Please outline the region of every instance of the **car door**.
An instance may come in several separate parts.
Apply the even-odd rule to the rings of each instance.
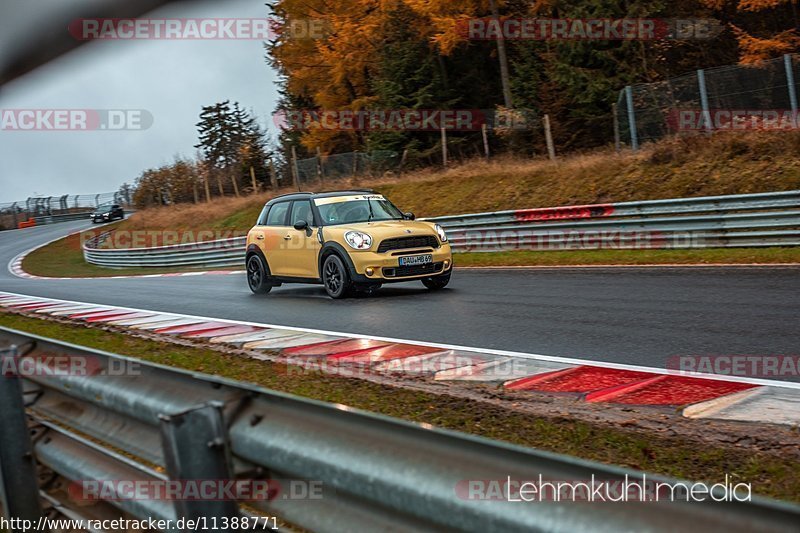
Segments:
[[[267,260],[272,275],[281,276],[289,276],[288,269],[289,258],[287,254],[284,237],[289,228],[288,223],[289,210],[291,205],[290,201],[276,202],[270,207],[263,225],[258,225],[252,231],[255,241],[262,249]]]
[[[282,237],[286,256],[286,269],[290,276],[308,278],[318,278],[318,256],[321,246],[317,237],[318,230],[310,200],[293,200],[290,214],[288,227]],[[308,229],[298,230],[293,226],[302,220],[308,224]]]

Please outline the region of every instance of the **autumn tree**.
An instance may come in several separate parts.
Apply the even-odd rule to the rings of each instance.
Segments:
[[[229,181],[234,195],[239,196],[241,183],[249,183],[250,168],[252,167],[260,181],[267,181],[267,162],[268,156],[265,135],[253,116],[242,109],[237,102],[224,101],[210,106],[204,106],[200,114],[200,120],[197,125],[200,140],[195,147],[201,150],[206,166],[216,183],[220,196],[225,194],[224,182]]]
[[[800,46],[800,18],[796,0],[703,0],[704,4],[724,19],[735,35],[739,45],[739,59],[742,64],[756,64],[762,61],[797,51]]]

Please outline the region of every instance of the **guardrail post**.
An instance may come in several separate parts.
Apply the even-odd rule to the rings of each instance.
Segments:
[[[19,376],[14,368],[17,362],[17,348],[12,346],[10,350],[0,350],[0,406],[0,502],[7,517],[36,522],[43,516],[39,494],[37,471],[23,402],[22,389]]]
[[[710,112],[706,84],[705,74],[703,69],[698,69],[697,71],[698,85],[701,103],[702,112],[706,130],[710,133],[713,129]]]
[[[197,482],[213,480],[220,482],[233,479],[228,438],[222,410],[223,405],[218,402],[212,402],[204,406],[174,415],[162,415],[160,427],[167,472],[171,480]],[[176,510],[178,517],[193,521],[202,518],[239,517],[238,501],[212,501],[199,499],[176,501]]]
[[[631,147],[633,151],[637,151],[639,147],[638,135],[636,123],[632,89],[632,86],[626,86],[625,91],[627,110],[631,143]]]

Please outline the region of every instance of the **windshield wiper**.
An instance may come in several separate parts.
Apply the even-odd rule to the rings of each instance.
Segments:
[[[368,197],[367,202],[368,202],[369,214],[368,221],[366,222],[370,222],[374,217],[373,208],[372,210],[371,201]]]

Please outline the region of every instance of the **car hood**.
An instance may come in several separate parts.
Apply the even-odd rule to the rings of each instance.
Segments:
[[[420,234],[425,235],[437,235],[431,223],[420,221],[398,220],[391,220],[389,221],[378,221],[330,226],[325,227],[325,231],[336,228],[335,229],[343,231],[360,231],[368,233],[373,232],[378,232],[384,237],[390,234],[397,236]]]

